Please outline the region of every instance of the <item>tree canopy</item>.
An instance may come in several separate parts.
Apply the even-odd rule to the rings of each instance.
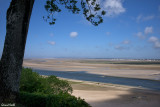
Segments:
[[[101,22],[102,24],[103,20],[102,16],[106,14],[107,13],[103,10],[102,9],[100,5],[99,0],[81,0],[80,4],[81,6],[80,8],[78,5],[78,0],[47,0],[45,6],[44,6],[46,10],[48,13],[49,14],[45,17],[43,17],[45,21],[49,22],[50,25],[54,25],[56,20],[56,17],[55,19],[54,14],[57,12],[61,12],[61,8],[60,10],[59,5],[64,5],[66,9],[67,9],[73,13],[74,14],[80,14],[78,13],[82,10],[84,15],[86,19],[86,20],[90,21],[93,25],[98,26]]]

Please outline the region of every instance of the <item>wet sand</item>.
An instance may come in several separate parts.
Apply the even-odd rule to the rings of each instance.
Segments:
[[[73,80],[69,80],[73,88],[73,95],[80,97],[86,100],[91,106],[96,107],[159,107],[160,105],[160,93],[158,90],[157,92],[149,90],[143,89],[138,88],[140,87],[134,87],[119,85],[109,84],[90,82]],[[112,76],[125,77],[139,78],[148,79],[153,79],[153,80],[157,79],[159,80],[160,69],[159,65],[133,65],[117,64],[119,65],[113,64],[96,64],[82,63],[78,61],[80,60],[62,59],[49,59],[47,60],[38,59],[34,60],[24,60],[23,66],[35,68],[40,69],[44,69],[56,71],[85,71],[89,73],[98,74],[100,74]]]
[[[86,73],[99,74],[110,76],[123,77],[134,78],[147,79],[156,80],[160,80],[160,65],[152,64],[154,65],[139,65],[121,64],[97,64],[85,63],[81,63],[81,60],[71,59],[35,59],[33,60],[24,60],[23,65],[23,66],[36,68],[39,69],[43,69],[55,71],[85,71]]]

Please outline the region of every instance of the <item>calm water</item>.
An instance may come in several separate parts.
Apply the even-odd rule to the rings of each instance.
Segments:
[[[69,71],[66,72],[62,71],[53,71],[45,70],[33,69],[33,71],[39,73],[41,75],[56,75],[54,76],[65,78],[78,80],[91,81],[97,82],[108,83],[123,85],[134,86],[143,87],[141,88],[146,88],[154,90],[156,90],[160,91],[160,81],[148,80],[143,79],[127,78],[116,77],[108,76],[101,75],[95,74],[90,74],[85,71],[75,71],[77,72]]]

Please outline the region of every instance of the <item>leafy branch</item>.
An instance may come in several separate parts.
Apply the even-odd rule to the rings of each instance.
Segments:
[[[48,13],[47,17],[43,17],[45,21],[49,21],[50,26],[51,25],[54,25],[56,20],[54,17],[55,12],[61,12],[61,8],[60,10],[59,5],[64,5],[66,9],[67,9],[73,13],[74,14],[79,14],[80,10],[80,8],[78,8],[77,3],[79,1],[75,0],[47,0],[45,6],[45,8]],[[105,11],[101,9],[100,5],[101,4],[96,1],[98,0],[81,0],[81,7],[83,11],[83,13],[86,19],[92,23],[93,25],[98,26],[101,22],[102,24],[103,20],[102,15],[103,17],[106,13]]]

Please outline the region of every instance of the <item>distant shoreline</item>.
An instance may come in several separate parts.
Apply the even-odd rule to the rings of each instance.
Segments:
[[[62,58],[64,57],[60,58],[61,57],[57,58],[24,58],[24,60],[38,59],[79,59],[77,60],[82,59],[90,59],[97,60],[95,59],[99,60],[97,59],[102,60],[125,60],[132,61],[130,60],[137,61],[135,60],[140,61],[142,61],[140,60],[145,61],[160,61],[160,59],[158,58],[153,59],[155,58]]]

